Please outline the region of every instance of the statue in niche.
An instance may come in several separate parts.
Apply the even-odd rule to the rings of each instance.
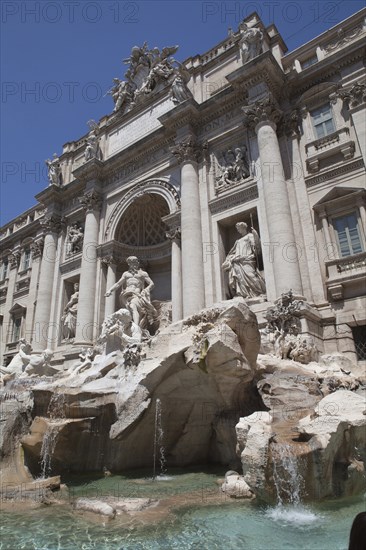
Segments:
[[[69,256],[73,254],[81,252],[83,244],[83,240],[84,236],[83,228],[75,221],[68,229],[66,244],[66,256]]]
[[[142,329],[146,329],[147,326],[153,324],[157,314],[156,310],[151,302],[150,295],[150,291],[153,289],[154,285],[147,272],[143,271],[139,266],[139,261],[137,257],[132,256],[127,258],[128,270],[122,274],[120,280],[116,283],[106,292],[105,296],[108,297],[113,292],[121,287],[120,300],[120,306],[127,309],[131,312],[133,322]]]
[[[262,49],[263,35],[260,29],[254,27],[250,29],[246,23],[242,22],[239,27],[240,37],[239,43],[243,64],[251,60],[260,54]]]
[[[234,148],[234,152],[231,148],[225,153],[222,154],[223,164],[219,166],[221,173],[218,177],[216,186],[220,187],[223,185],[231,185],[239,183],[250,177],[249,165],[246,146]]]
[[[79,284],[75,282],[74,287],[74,291],[64,309],[63,316],[61,317],[61,321],[63,325],[63,332],[65,340],[70,340],[75,337],[78,305],[79,293]]]
[[[49,183],[50,187],[52,185],[62,186],[62,175],[60,162],[59,158],[55,152],[53,155],[53,159],[47,159],[45,162],[47,166],[48,170],[48,175]]]
[[[251,227],[251,233],[248,232],[248,228],[246,222],[238,222],[235,227],[241,236],[236,242],[228,254],[222,268],[229,273],[229,286],[232,296],[241,296],[245,299],[263,295],[266,293],[265,283],[258,270],[257,257],[260,250],[260,244],[259,237],[255,230]]]

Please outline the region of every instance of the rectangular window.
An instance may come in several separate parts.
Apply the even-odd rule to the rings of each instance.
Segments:
[[[6,279],[8,270],[8,263],[7,261],[3,261],[1,264],[0,269],[0,281],[4,281]]]
[[[12,342],[16,342],[19,341],[21,333],[21,329],[22,319],[21,317],[17,317],[13,319],[13,325],[12,338]]]
[[[361,326],[351,327],[356,351],[358,360],[361,361],[366,360],[366,325],[359,325]]]
[[[335,131],[335,127],[334,122],[332,116],[332,112],[331,108],[329,104],[326,104],[310,112],[317,139],[318,138],[321,138]]]
[[[303,61],[301,61],[301,65],[302,69],[304,69],[318,62],[318,58],[317,55],[314,55],[308,58]]]
[[[340,256],[344,257],[356,254],[362,252],[363,248],[360,236],[357,217],[355,212],[354,212],[347,215],[333,219],[333,225],[337,236]]]
[[[22,269],[23,271],[27,270],[30,266],[30,262],[31,256],[30,248],[26,248],[24,251],[23,256],[23,262]]]

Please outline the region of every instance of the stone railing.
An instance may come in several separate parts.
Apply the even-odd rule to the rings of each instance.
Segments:
[[[320,160],[341,153],[345,160],[353,158],[355,149],[354,141],[349,138],[349,128],[345,127],[335,131],[335,132],[306,144],[305,148],[307,157],[306,162],[308,170],[312,172],[319,170],[319,166]]]
[[[326,285],[331,296],[335,300],[343,299],[345,286],[349,283],[357,281],[357,284],[361,284],[365,280],[366,272],[366,252],[361,253],[350,256],[325,262],[326,267],[327,277]]]

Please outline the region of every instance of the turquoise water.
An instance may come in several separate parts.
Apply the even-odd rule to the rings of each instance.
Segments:
[[[81,515],[73,513],[71,506],[47,506],[37,509],[2,513],[0,537],[0,549],[5,550],[87,550],[91,549],[110,550],[206,549],[249,550],[346,550],[350,528],[356,514],[365,509],[365,501],[362,497],[295,507],[281,507],[262,505],[252,502],[233,502],[222,496],[216,483],[217,473],[191,472],[171,475],[156,481],[130,476],[115,476],[99,479],[66,479],[72,499],[78,496],[92,496],[101,498],[106,495],[137,497],[169,497],[186,495],[185,507],[180,509],[152,525],[143,525],[131,522],[124,526],[117,518],[111,521],[94,523]],[[192,505],[190,496],[193,489],[199,489],[199,498]],[[213,505],[213,499],[219,500],[219,504]]]

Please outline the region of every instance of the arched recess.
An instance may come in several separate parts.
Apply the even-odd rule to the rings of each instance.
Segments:
[[[104,237],[104,247],[111,245],[118,260],[117,279],[127,267],[126,258],[132,255],[138,257],[142,265],[148,272],[155,285],[152,294],[152,300],[165,301],[171,301],[171,279],[172,273],[171,256],[172,244],[166,235],[168,227],[163,220],[166,216],[174,215],[180,208],[179,194],[173,185],[164,180],[154,179],[136,185],[126,193],[116,205],[107,221]]]
[[[107,221],[104,237],[104,241],[108,241],[116,238],[116,234],[119,223],[126,211],[132,204],[137,199],[145,195],[157,195],[165,199],[169,209],[169,214],[175,213],[180,207],[180,198],[178,193],[174,186],[168,182],[162,179],[152,179],[138,184],[129,190],[118,202],[111,213]]]

